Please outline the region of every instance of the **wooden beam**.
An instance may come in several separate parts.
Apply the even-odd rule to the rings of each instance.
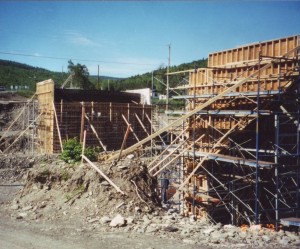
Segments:
[[[183,133],[187,131],[188,127],[186,127],[171,143],[167,146],[161,154],[162,155],[167,152],[170,147],[183,135]],[[148,166],[149,169],[159,158],[159,156],[158,156],[153,160],[152,161]]]
[[[84,160],[99,173],[106,181],[110,183],[111,187],[112,186],[119,192],[123,195],[125,195],[125,193],[116,185],[112,182],[113,181],[108,178],[110,177],[108,177],[93,163],[84,155],[81,155]]]
[[[129,134],[130,130],[131,126],[130,128],[131,125],[129,124],[127,127],[126,131],[124,135],[123,141],[121,147],[118,160],[119,161],[122,155],[122,152],[126,142],[127,138]]]
[[[149,136],[149,134],[142,122],[136,113],[135,114],[135,115],[138,121],[147,135]]]
[[[106,147],[102,142],[94,126],[90,120],[86,113],[85,112],[85,117],[87,120],[94,134],[98,140],[100,144],[104,151],[107,151],[107,148]]]
[[[84,155],[84,153],[86,145],[86,130],[84,130],[83,142],[82,149],[82,155]],[[83,163],[83,156],[81,159],[81,163]]]
[[[84,102],[81,102],[82,106],[81,118],[81,122],[80,135],[80,143],[84,142],[83,141],[84,124],[85,116],[85,109]]]
[[[161,168],[154,174],[152,175],[155,176],[165,168],[169,165],[175,160],[183,154],[188,150],[195,144],[193,142],[192,144],[188,146],[188,147],[184,149],[175,157],[169,162],[166,164]],[[195,143],[201,140],[205,135],[204,133],[203,135],[198,138],[195,142]],[[159,165],[158,163],[155,167]],[[153,166],[152,170],[154,168]]]
[[[243,124],[244,120],[242,119],[237,123],[221,137],[213,146],[209,151],[208,153],[213,153],[211,152],[218,153],[220,152],[220,150],[214,151],[221,143],[224,139],[228,137],[228,135],[232,133],[238,126]],[[195,173],[203,164],[206,160],[207,160],[208,156],[205,156],[197,165],[194,169],[180,186],[179,189],[180,190],[182,190],[184,186],[188,183],[191,178]]]
[[[130,129],[137,141],[140,141],[137,136],[133,129],[123,114],[122,115],[122,116],[128,127],[129,125],[130,127]]]
[[[146,117],[149,122],[151,125],[153,131],[155,132],[155,130],[153,126],[153,124],[147,113],[146,112]],[[160,135],[158,135],[158,136],[164,145],[166,145],[164,141]]]
[[[54,102],[52,102],[52,105],[54,113],[56,125],[57,130],[60,144],[61,150],[62,153],[63,151],[63,147],[61,135],[60,129],[59,127],[57,114]]]

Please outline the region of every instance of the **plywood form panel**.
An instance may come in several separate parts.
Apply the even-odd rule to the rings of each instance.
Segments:
[[[97,103],[85,102],[84,105],[86,114],[94,127],[102,143],[107,146],[107,150],[119,149],[121,145],[123,137],[127,128],[127,124],[122,117],[123,114],[132,127],[138,138],[145,138],[147,135],[144,130],[138,122],[135,113],[139,116],[140,120],[144,121],[144,125],[150,134],[151,130],[151,124],[145,119],[145,115],[151,116],[151,106],[136,105],[132,104],[108,103]],[[60,104],[56,102],[56,108],[59,117],[58,120],[63,120],[59,125],[62,132],[62,139],[66,139],[75,137],[79,138],[80,133],[82,104],[78,103],[64,103],[63,113],[60,112]],[[86,144],[89,146],[101,146],[97,138],[91,128],[88,121],[85,118],[85,125],[84,127],[87,132],[87,137]],[[126,145],[128,146],[136,143],[136,139],[131,132],[128,137]],[[54,131],[55,136],[54,149],[56,151],[60,151],[57,131]]]
[[[54,93],[54,81],[50,79],[37,83],[36,88],[36,94],[38,102],[38,111],[40,115],[42,112],[41,118],[37,122],[37,135],[39,139],[39,148],[41,152],[50,154],[53,153],[53,139],[54,121],[53,110],[52,106]]]
[[[262,55],[269,56],[280,56],[297,46],[298,42],[298,36],[291,36],[289,37],[283,38],[270,41],[267,41],[248,45],[224,51],[221,51],[209,54],[208,59],[208,67],[216,67],[223,66],[229,63],[235,63],[239,62],[244,61],[258,60],[260,50],[262,51]],[[296,56],[296,52],[290,56],[291,57]]]

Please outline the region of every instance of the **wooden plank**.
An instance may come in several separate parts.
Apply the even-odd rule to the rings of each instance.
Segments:
[[[130,129],[137,141],[140,141],[137,136],[133,129],[123,114],[122,115],[122,116],[128,127],[129,125]]]
[[[120,151],[118,161],[121,159],[122,153],[123,150],[128,136],[130,131],[131,126],[130,123],[127,127],[123,140]]]
[[[155,176],[159,173],[164,169],[178,158],[182,156],[185,152],[194,146],[194,143],[191,144],[187,147],[184,149],[177,155],[171,160],[161,168],[154,174],[152,175]],[[196,143],[200,141],[205,135],[204,133],[203,135],[198,138],[195,142]],[[160,163],[157,164],[157,165],[152,168],[149,172],[152,170],[154,170],[154,168],[159,166]],[[172,154],[176,151],[177,148],[176,148]]]
[[[84,155],[84,153],[86,145],[86,130],[84,130],[83,142],[82,149],[82,155]],[[81,159],[81,163],[83,163],[83,156]]]
[[[61,149],[61,152],[63,152],[63,147],[61,135],[60,129],[59,127],[57,115],[54,102],[52,102],[53,112],[54,110],[54,115],[56,123],[56,126],[58,134],[60,145]]]
[[[110,183],[111,187],[112,186],[119,192],[123,195],[125,195],[125,194],[117,185],[113,183],[111,179],[104,174],[97,166],[88,159],[85,155],[81,155],[84,160],[99,173],[106,181]]]
[[[97,139],[98,139],[99,143],[105,152],[107,151],[107,148],[106,147],[102,142],[94,126],[90,120],[86,113],[85,112],[85,117],[87,120],[93,132]]]
[[[84,142],[83,141],[84,124],[85,123],[84,119],[85,121],[85,107],[83,102],[81,103],[82,105],[81,117],[81,121],[80,125],[81,123],[80,130],[80,143]]]

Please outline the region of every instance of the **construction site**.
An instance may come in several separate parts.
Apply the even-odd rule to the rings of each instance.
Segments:
[[[82,164],[94,168],[93,175],[100,174],[111,186],[106,210],[125,205],[134,213],[134,207],[129,205],[129,200],[140,203],[146,209],[163,211],[174,210],[182,219],[191,217],[196,221],[205,221],[213,225],[251,226],[270,227],[277,232],[284,226],[300,227],[300,87],[299,64],[300,36],[296,35],[283,38],[249,44],[208,54],[208,67],[176,72],[167,72],[167,99],[173,91],[172,99],[185,99],[185,108],[180,110],[166,109],[167,123],[163,123],[155,105],[141,104],[141,94],[135,93],[56,88],[54,82],[50,79],[37,83],[35,96],[28,100],[9,103],[16,110],[9,124],[3,124],[0,140],[1,157],[7,157],[21,150],[23,154],[32,156],[43,155],[50,157],[60,154],[63,150],[63,141],[77,137],[83,147],[97,145],[100,149],[97,162],[92,162],[82,153]],[[86,187],[87,198],[92,185],[94,195],[103,191],[96,186],[102,185],[91,174]],[[168,179],[167,202],[161,204],[162,188],[161,183],[163,179]],[[43,185],[49,180],[39,180],[38,176],[28,172],[27,179]],[[21,196],[30,196],[32,184],[25,183],[26,189]],[[173,87],[169,87],[170,82],[180,76],[180,82],[173,82]],[[127,185],[119,179],[126,179],[131,184]],[[102,212],[97,205],[94,212]],[[58,172],[53,181],[58,181]],[[36,192],[31,198],[38,198]],[[137,194],[134,198],[130,192]],[[135,164],[139,166],[133,170]],[[124,167],[127,171],[121,172]],[[81,181],[85,184],[86,178]]]

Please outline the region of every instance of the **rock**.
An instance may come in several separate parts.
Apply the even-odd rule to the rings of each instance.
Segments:
[[[134,158],[134,154],[129,154],[129,156],[128,154],[126,158],[129,159],[133,159]]]
[[[39,206],[40,210],[41,209],[46,207],[46,203],[44,202],[42,202]]]
[[[133,224],[134,223],[134,219],[132,217],[128,217],[126,220],[126,223],[129,224]]]
[[[278,241],[278,243],[284,246],[287,246],[290,242],[291,244],[291,240],[289,238],[285,237],[282,238],[282,239]]]
[[[183,239],[182,241],[187,244],[196,244],[197,242],[193,240],[189,239]]]
[[[265,235],[263,235],[262,238],[265,242],[269,242],[271,239],[269,236]]]
[[[22,210],[24,211],[28,211],[34,208],[30,205],[29,206],[23,207]]]
[[[106,181],[104,181],[100,183],[102,184],[100,185],[106,186],[110,186],[110,183]]]
[[[300,238],[300,236],[292,232],[290,232],[286,231],[286,236],[290,238],[291,239],[295,240],[299,240]]]
[[[191,229],[187,228],[183,228],[180,234],[186,236],[190,234],[191,233]]]
[[[235,230],[231,229],[232,230],[227,230],[226,232],[226,236],[229,237],[235,237],[236,233]]]
[[[177,232],[179,229],[175,227],[171,226],[168,226],[166,227],[162,230],[169,232]]]
[[[13,204],[11,207],[12,210],[18,210],[19,209],[19,205],[17,204]]]
[[[158,231],[160,229],[158,227],[154,225],[151,225],[146,228],[146,233],[154,233]]]
[[[121,169],[127,169],[128,167],[128,165],[119,165],[118,168]]]
[[[225,226],[224,224],[223,229],[236,229],[236,227],[232,225],[228,224],[226,225]]]
[[[111,222],[111,220],[108,216],[104,216],[100,218],[100,222],[101,224],[105,224]]]
[[[205,235],[209,235],[216,230],[212,228],[208,228],[204,230],[201,232]]]
[[[110,223],[110,226],[113,227],[121,227],[126,225],[126,220],[119,214],[113,218]]]
[[[97,218],[92,219],[88,220],[88,223],[94,223],[99,221],[99,219]]]
[[[144,215],[143,217],[144,225],[147,226],[151,223],[151,220],[146,216],[148,215]]]
[[[29,215],[25,212],[21,213],[19,213],[16,218],[19,219],[25,218]]]
[[[135,212],[140,212],[141,210],[141,208],[137,206],[135,208]]]

